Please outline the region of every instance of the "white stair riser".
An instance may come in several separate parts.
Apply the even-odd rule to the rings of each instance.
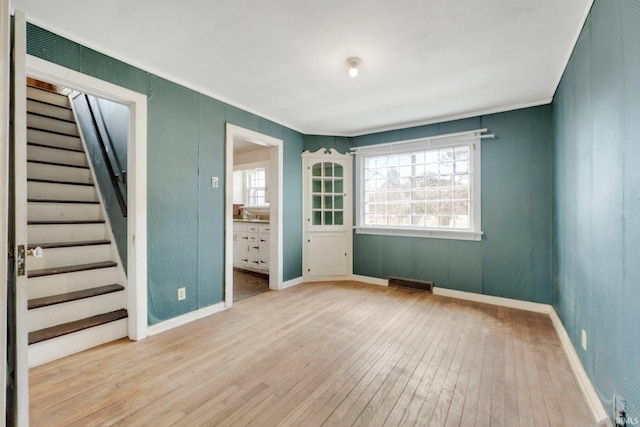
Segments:
[[[87,183],[92,183],[92,177],[89,169],[42,164],[33,163],[29,163],[27,170],[27,177],[31,179],[44,179],[68,182]]]
[[[85,204],[63,203],[39,203],[31,202],[27,204],[27,217],[29,221],[58,220],[98,220],[103,219],[102,216],[101,206],[98,204]]]
[[[33,160],[59,163],[67,165],[72,165],[88,167],[88,164],[84,153],[65,150],[58,150],[60,149],[28,145],[27,148],[27,160]]]
[[[60,248],[51,248],[43,249],[43,256],[40,258],[28,257],[26,266],[28,270],[33,270],[91,263],[106,261],[111,260],[111,249],[108,243],[103,245],[79,246]],[[39,242],[29,242],[32,243],[41,243]]]
[[[67,96],[43,90],[27,87],[27,98],[36,100],[60,106],[67,107],[70,105],[69,100]]]
[[[90,348],[128,336],[128,320],[127,318],[56,338],[29,345],[28,351],[29,367],[33,367],[67,356]]]
[[[118,281],[116,267],[69,273],[32,278],[28,278],[27,285],[27,293],[29,299],[37,298],[71,292],[117,283]]]
[[[27,141],[33,143],[55,147],[64,148],[75,150],[83,150],[82,142],[80,138],[76,137],[54,134],[47,132],[34,129],[27,129]]]
[[[94,201],[99,201],[94,187],[81,185],[63,184],[40,182],[27,182],[27,194],[29,199],[42,199],[65,200]]]
[[[31,332],[62,324],[121,309],[125,306],[125,291],[120,291],[102,295],[96,296],[89,298],[33,309],[28,311],[28,331]]]
[[[68,121],[75,121],[72,110],[60,106],[54,105],[47,103],[39,102],[32,100],[27,99],[27,112],[34,113],[52,117]]]
[[[27,114],[27,127],[33,128],[75,136],[79,136],[78,130],[76,124],[47,117],[40,116],[32,114]]]
[[[37,243],[74,242],[81,241],[105,239],[107,236],[105,224],[47,224],[45,225],[28,225],[27,236],[28,234],[28,242]]]

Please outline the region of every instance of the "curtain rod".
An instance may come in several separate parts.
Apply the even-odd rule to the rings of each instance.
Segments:
[[[418,142],[428,142],[428,141],[461,136],[475,136],[482,139],[487,138],[494,138],[495,134],[488,134],[482,135],[482,133],[487,131],[487,127],[482,129],[479,129],[461,132],[437,135],[428,137],[419,138],[408,140],[404,140],[379,144],[370,144],[370,145],[354,147],[350,148],[351,151],[355,151],[373,148],[389,147],[397,145],[401,146],[402,145]]]

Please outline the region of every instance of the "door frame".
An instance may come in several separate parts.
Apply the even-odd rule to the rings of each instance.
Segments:
[[[127,285],[128,337],[132,340],[139,340],[148,337],[147,270],[147,96],[145,95],[35,57],[27,54],[26,59],[26,75],[43,81],[129,106],[130,111],[127,165],[128,174],[127,191],[128,214],[127,219]]]
[[[10,53],[10,13],[9,0],[0,0],[0,140],[0,239],[3,243],[0,247],[0,279],[4,285],[0,290],[0,303],[2,307],[0,315],[0,356],[2,360],[0,376],[0,397],[6,420],[7,408],[7,319],[8,297],[7,293],[8,275],[8,256],[9,230],[8,225],[9,203],[9,155],[10,75],[11,64]]]
[[[225,144],[226,148],[225,159],[225,308],[233,307],[233,156],[234,138],[239,138],[261,146],[270,147],[270,168],[269,177],[270,197],[270,222],[271,228],[269,253],[270,257],[269,284],[270,289],[279,290],[283,289],[283,223],[282,219],[283,207],[283,140],[231,124],[227,122],[225,130]]]

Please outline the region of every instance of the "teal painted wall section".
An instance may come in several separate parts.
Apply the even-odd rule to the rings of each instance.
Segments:
[[[596,0],[567,67],[553,102],[555,217],[554,305],[593,384],[607,412],[612,413],[612,397],[617,394],[626,400],[627,416],[640,418],[640,329],[637,322],[640,309],[640,171],[637,164],[640,157],[640,12],[640,2],[627,0]],[[581,329],[588,333],[588,351],[582,350],[581,343]]]
[[[224,211],[225,199],[223,190],[225,181],[225,158],[223,154],[225,150],[225,125],[223,120],[210,120],[215,117],[220,118],[225,116],[226,104],[200,94],[199,99],[199,137],[198,168],[199,174],[198,185],[199,189],[198,212],[198,284],[200,291],[198,295],[198,307],[203,307],[217,303],[224,299],[224,263],[219,261],[224,260],[224,241],[222,232],[224,221]],[[220,188],[216,189],[211,187],[211,176],[218,176]]]
[[[297,132],[174,83],[104,55],[32,25],[28,25],[27,42],[29,54],[148,95],[148,194],[148,281],[149,323],[154,324],[222,301],[224,297],[224,196],[225,122],[231,123],[284,140],[284,213],[284,247],[283,276],[285,281],[302,276],[302,219],[301,154],[303,147],[303,136]],[[185,287],[187,299],[177,302],[177,287]],[[220,188],[211,189],[211,175],[220,177]]]
[[[552,251],[552,161],[551,106],[542,106],[503,113],[356,137],[352,139],[354,147],[484,128],[497,135],[495,140],[485,140],[482,145],[482,226],[484,236],[481,242],[355,234],[354,239],[354,270],[356,274],[380,278],[395,276],[435,281],[436,286],[458,290],[543,303],[551,303],[552,278],[551,273]],[[329,149],[332,139],[325,137],[305,137],[305,149],[317,150],[324,143]],[[345,144],[339,141],[334,147],[344,153]]]

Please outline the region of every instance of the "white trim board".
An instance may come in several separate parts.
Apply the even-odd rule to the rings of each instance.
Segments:
[[[148,327],[148,335],[151,336],[185,325],[189,323],[220,312],[228,309],[223,301],[219,303],[178,316]]]
[[[269,287],[273,290],[281,290],[283,286],[283,204],[284,193],[283,189],[284,145],[283,140],[231,124],[227,122],[225,126],[225,208],[224,213],[225,235],[224,239],[225,245],[225,304],[227,308],[233,307],[233,179],[234,139],[240,139],[269,148],[270,157],[269,164],[269,176],[268,181],[271,189],[269,210],[271,227],[269,257],[270,262],[269,269]]]
[[[148,308],[147,295],[147,96],[143,94],[118,86],[38,58],[27,54],[26,59],[26,75],[68,88],[126,105],[130,108],[130,126],[128,138],[128,153],[127,170],[134,172],[128,176],[128,215],[127,219],[128,235],[127,239],[128,251],[127,297],[128,301],[127,308],[129,315],[129,338],[133,340],[144,339],[147,335],[147,312]]]
[[[305,283],[304,278],[302,276],[286,281],[282,284],[282,289],[286,289],[292,287]]]
[[[433,294],[443,296],[483,303],[517,309],[540,313],[549,314],[552,308],[550,305],[546,304],[532,302],[501,297],[474,293],[438,287],[434,287]]]
[[[587,374],[582,365],[575,349],[561,321],[554,308],[550,306],[549,316],[558,335],[565,353],[568,359],[574,375],[579,386],[585,398],[588,407],[591,413],[598,422],[598,426],[604,421],[610,420]]]

